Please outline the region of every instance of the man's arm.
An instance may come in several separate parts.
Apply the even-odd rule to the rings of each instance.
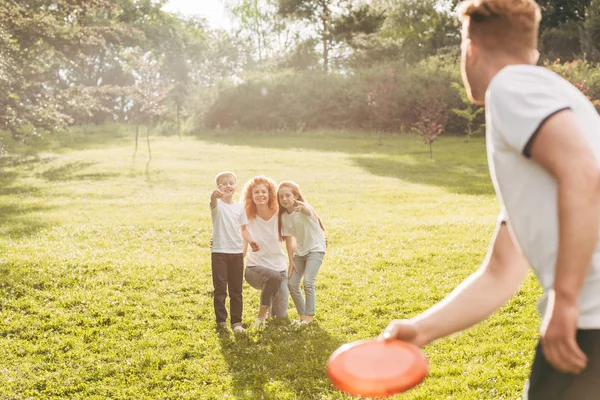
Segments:
[[[515,245],[505,223],[500,223],[497,227],[487,256],[480,269],[467,278],[447,297],[439,303],[421,314],[407,321],[396,320],[391,322],[383,333],[381,338],[388,339],[398,339],[412,342],[418,345],[423,346],[438,339],[463,330],[480,322],[496,311],[512,297],[525,277],[528,270],[528,263]]]
[[[579,311],[578,297],[588,270],[592,255],[598,239],[598,230],[600,226],[600,173],[598,162],[571,111],[565,110],[554,115],[541,126],[531,145],[531,157],[555,178],[558,190],[557,194],[559,235],[558,252],[555,268],[554,291],[550,295],[550,303],[542,325],[542,342],[545,356],[554,367],[565,372],[578,372],[585,367],[587,359],[576,343],[576,334]]]

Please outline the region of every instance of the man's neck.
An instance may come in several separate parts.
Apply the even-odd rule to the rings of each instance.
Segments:
[[[491,64],[486,68],[484,77],[485,89],[483,95],[485,98],[485,93],[494,77],[502,70],[508,66],[519,65],[533,65],[525,60],[519,58],[506,55],[497,55],[493,64]]]

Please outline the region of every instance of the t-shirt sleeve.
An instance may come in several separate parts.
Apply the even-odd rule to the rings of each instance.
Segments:
[[[508,216],[506,210],[504,206],[502,206],[500,212],[498,216],[497,221],[500,224],[504,224],[508,223]]]
[[[292,236],[290,232],[289,225],[289,218],[284,215],[282,215],[282,220],[281,218],[282,224],[282,236]]]
[[[217,199],[216,204],[214,208],[210,207],[210,203],[209,206],[211,211],[211,215],[212,217],[216,217],[218,213],[219,203],[219,199]]]
[[[516,151],[530,158],[530,146],[542,125],[551,117],[559,112],[570,108],[568,101],[562,92],[558,90],[555,82],[547,71],[540,69],[529,68],[525,69],[514,69],[503,72],[501,78],[493,82],[488,100],[491,121],[494,127],[494,131],[501,135],[503,140]]]
[[[240,205],[240,210],[239,225],[240,227],[248,224],[248,220],[247,217],[246,212],[243,206]]]

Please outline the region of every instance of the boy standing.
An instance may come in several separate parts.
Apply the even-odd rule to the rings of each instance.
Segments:
[[[232,199],[237,187],[237,179],[235,174],[229,171],[225,171],[218,174],[215,179],[217,187],[212,193],[210,200],[211,215],[213,227],[212,235],[211,258],[212,275],[214,288],[214,307],[217,325],[222,328],[227,328],[226,320],[228,316],[225,303],[229,289],[231,321],[231,325],[234,332],[243,332],[242,321],[243,300],[242,295],[243,271],[243,256],[242,252],[243,244],[242,237],[248,241],[256,252],[257,246],[247,229],[248,220],[244,208]]]

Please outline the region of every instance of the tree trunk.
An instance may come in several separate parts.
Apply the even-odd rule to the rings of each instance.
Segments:
[[[467,142],[469,142],[472,135],[472,123],[473,122],[469,121],[467,123]]]
[[[150,141],[149,135],[151,127],[151,126],[150,122],[147,127],[147,139],[148,155],[148,159],[146,165],[146,174],[150,173],[149,172],[149,166],[152,159],[152,157]]]
[[[322,4],[323,12],[322,16],[323,30],[322,36],[323,48],[323,64],[324,72],[326,73],[328,72],[329,56],[329,35],[330,11],[328,7],[328,0],[322,0]]]
[[[139,137],[139,125],[140,124],[136,123],[135,132],[135,147],[132,159],[132,162],[135,163],[135,160],[138,149]]]
[[[255,0],[254,4],[255,8],[255,30],[257,38],[257,43],[259,55],[259,62],[262,66],[262,60],[263,62],[262,55],[262,36],[260,28],[259,15],[258,1],[256,0]]]
[[[180,141],[182,141],[180,125],[180,105],[178,101],[176,104],[176,110],[177,128],[178,136]]]

